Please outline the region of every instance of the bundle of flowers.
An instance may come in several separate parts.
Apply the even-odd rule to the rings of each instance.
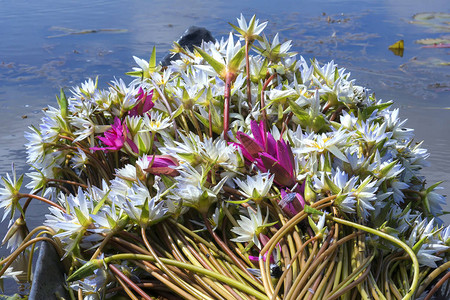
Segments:
[[[253,17],[248,24],[242,15],[227,39],[203,44],[191,51],[176,44],[174,51],[181,57],[166,68],[157,64],[154,48],[149,61],[134,57],[138,67],[127,74],[135,78],[128,85],[122,80],[111,81],[107,89],[98,89],[97,80],[90,80],[72,89],[70,98],[62,91],[58,101],[59,106],[46,109],[40,125],[26,134],[28,159],[31,169],[26,193],[21,190],[23,176],[3,176],[0,203],[11,226],[6,238],[13,254],[2,260],[1,275],[11,274],[10,264],[21,253],[32,252],[31,245],[42,240],[51,241],[58,250],[67,269],[67,286],[72,298],[100,299],[124,295],[132,299],[172,299],[179,297],[190,299],[395,299],[430,298],[448,280],[450,231],[439,218],[445,198],[436,192],[438,184],[428,186],[419,172],[426,165],[427,151],[413,141],[413,129],[404,128],[397,109],[391,109],[392,102],[383,102],[350,79],[350,74],[332,62],[322,65],[314,60],[309,63],[291,51],[291,41],[280,42],[277,34],[270,42],[262,32],[266,26]],[[25,218],[30,201],[46,202],[50,206],[44,224],[27,234]]]

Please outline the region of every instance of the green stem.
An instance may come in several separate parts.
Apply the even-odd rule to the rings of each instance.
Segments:
[[[127,284],[132,287],[135,291],[145,299],[148,300],[152,300],[152,298],[146,293],[141,289],[132,281],[116,267],[115,268],[114,264],[110,264],[109,266],[110,270],[114,273],[122,280]]]
[[[45,241],[50,242],[58,251],[58,245],[52,239],[45,237],[37,237],[25,243],[24,243],[19,247],[10,255],[6,258],[1,261],[0,260],[0,265],[4,265],[0,271],[0,278],[4,274],[7,269],[14,261],[28,246],[32,245],[37,242],[41,241]],[[60,254],[62,253],[57,253]]]
[[[50,200],[43,197],[38,196],[33,194],[24,194],[20,193],[19,192],[18,197],[23,198],[27,197],[36,199],[37,200],[41,201],[45,203],[55,207],[59,209],[65,213],[66,213],[66,210],[61,206],[56,203],[55,203]]]
[[[224,119],[223,132],[225,141],[228,142],[229,138],[228,136],[228,132],[230,120],[229,118],[230,114],[230,104],[231,92],[232,74],[228,73],[226,74],[225,80],[224,101]]]
[[[247,37],[245,41],[245,56],[246,62],[247,88],[247,102],[249,107],[249,111],[253,110],[252,109],[252,104],[251,97],[252,99],[251,90],[250,70],[249,55],[250,42]]]
[[[417,296],[421,295],[429,284],[437,278],[440,274],[444,272],[448,269],[450,268],[450,261],[448,261],[432,271],[420,285],[416,295]]]
[[[210,277],[216,279],[225,283],[259,299],[264,300],[268,300],[267,296],[257,291],[251,287],[240,282],[227,277],[221,274],[207,270],[204,268],[192,265],[192,264],[180,262],[176,260],[174,260],[163,258],[159,258],[164,264],[173,266]],[[108,264],[114,261],[119,260],[138,260],[156,262],[155,257],[147,255],[137,254],[131,254],[118,254],[110,256],[104,259],[104,263]],[[102,261],[99,262],[101,265]],[[95,264],[97,262],[92,262]]]
[[[418,287],[419,273],[420,273],[419,264],[417,257],[412,249],[406,244],[400,240],[390,235],[372,228],[345,220],[336,217],[328,216],[327,215],[327,219],[331,220],[338,223],[358,229],[378,236],[382,238],[387,240],[403,249],[411,258],[413,264],[413,268],[414,272],[413,279],[411,286],[407,294],[403,298],[403,300],[411,299]],[[323,214],[322,212],[318,211],[319,214]]]
[[[162,258],[158,257],[153,248],[148,241],[146,235],[145,229],[143,226],[141,229],[141,235],[143,239],[145,245],[155,260],[158,264],[160,269],[168,276],[187,291],[191,293],[191,294],[199,299],[210,299],[210,297],[194,288],[192,285],[190,285],[175,275],[166,265],[162,259]]]

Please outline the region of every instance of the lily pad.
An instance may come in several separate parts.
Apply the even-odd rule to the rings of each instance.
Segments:
[[[441,32],[450,32],[450,14],[441,12],[424,12],[422,13],[414,14],[412,22],[410,23],[426,26],[436,31]]]
[[[415,43],[423,45],[431,45],[446,44],[450,44],[450,38],[446,37],[444,38],[428,38],[416,40]]]

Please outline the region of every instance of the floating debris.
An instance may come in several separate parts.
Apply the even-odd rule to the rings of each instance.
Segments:
[[[88,29],[80,30],[63,27],[54,26],[50,28],[50,30],[55,31],[60,31],[64,33],[56,35],[49,36],[46,38],[55,38],[67,36],[72,35],[80,35],[96,33],[125,33],[129,31],[126,29],[108,29],[110,28],[102,29]]]
[[[404,40],[400,40],[395,43],[389,46],[388,49],[392,51],[394,54],[395,55],[402,57],[403,57],[404,49]]]

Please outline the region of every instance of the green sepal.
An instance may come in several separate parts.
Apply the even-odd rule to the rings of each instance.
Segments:
[[[172,114],[170,118],[171,121],[175,119],[177,117],[182,114],[184,110],[184,106],[182,105],[180,105]]]
[[[426,189],[426,192],[427,194],[431,192],[439,185],[443,183],[443,181],[439,181],[437,182],[431,186]]]
[[[154,46],[152,50],[151,56],[149,60],[149,71],[153,73],[155,70],[156,72],[156,47]]]
[[[324,213],[321,211],[316,209],[311,207],[312,206],[306,205],[305,205],[304,209],[305,213],[310,214],[321,215]]]
[[[109,190],[96,205],[93,210],[92,213],[94,215],[96,215],[103,205],[108,198],[108,196],[111,190]]]
[[[327,176],[323,176],[325,177],[325,181],[328,187],[332,193],[336,195],[340,193],[341,191],[341,189]]]
[[[225,65],[216,60],[215,59],[200,48],[198,46],[194,46],[194,47],[197,51],[216,72],[218,75],[224,78],[225,76],[224,72],[226,69]]]
[[[232,58],[230,62],[228,62],[228,68],[233,72],[237,72],[242,61],[245,57],[245,47],[242,47]]]
[[[235,25],[229,22],[227,23],[240,34],[243,36],[245,35],[245,31],[242,30],[242,29]]]
[[[91,260],[84,264],[77,270],[67,278],[67,282],[71,282],[75,281],[80,280],[93,274],[95,270],[101,267],[102,267],[102,260],[98,259],[93,259],[95,260]]]
[[[142,70],[140,71],[134,71],[126,72],[125,75],[136,77],[141,77],[142,79],[144,72]]]
[[[63,89],[61,87],[60,93],[60,97],[56,96],[59,107],[60,107],[61,115],[64,119],[67,117],[68,103],[66,96]]]
[[[73,208],[76,216],[80,224],[85,227],[91,223],[89,219],[85,217],[79,208],[74,206]]]
[[[312,187],[312,184],[311,177],[308,175],[305,180],[305,187],[304,194],[304,198],[307,203],[314,203],[316,199],[316,194]]]
[[[306,128],[309,125],[310,121],[310,115],[294,101],[290,99],[288,99],[288,103],[291,110],[298,119],[299,119],[300,123],[301,126]]]

